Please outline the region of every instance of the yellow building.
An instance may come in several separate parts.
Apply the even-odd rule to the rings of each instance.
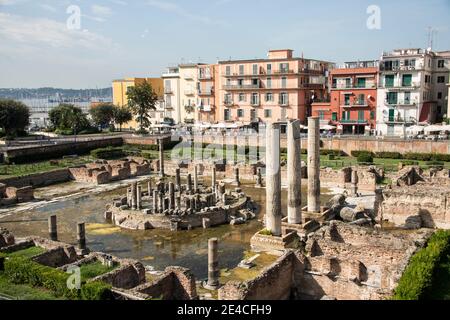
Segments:
[[[114,80],[112,84],[113,92],[113,104],[122,107],[127,106],[128,102],[127,91],[129,87],[133,87],[142,83],[146,82],[150,83],[153,89],[162,100],[164,96],[164,84],[162,78],[126,78],[121,80]],[[133,120],[122,127],[126,128],[130,128],[134,129],[138,128],[138,123]],[[151,122],[154,122],[159,120],[161,116],[158,111],[152,112]]]

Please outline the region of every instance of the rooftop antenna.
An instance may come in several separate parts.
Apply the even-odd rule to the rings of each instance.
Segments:
[[[433,50],[434,40],[434,38],[438,31],[434,28],[430,26],[429,28],[428,26],[428,48],[431,48],[429,49]]]

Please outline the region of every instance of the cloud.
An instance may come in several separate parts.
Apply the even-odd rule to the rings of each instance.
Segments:
[[[168,2],[169,1],[148,0],[146,3],[150,6],[169,12],[171,12],[180,16],[188,19],[194,21],[209,25],[219,25],[226,26],[229,25],[225,22],[208,17],[192,13],[186,10],[182,7],[174,3]]]
[[[5,6],[9,5],[13,5],[21,3],[25,1],[26,0],[0,0],[0,6],[5,5]]]
[[[45,10],[51,12],[55,12],[58,10],[55,7],[48,4],[39,4],[40,7]]]
[[[9,52],[23,48],[27,49],[27,53],[31,50],[46,50],[50,48],[69,49],[77,48],[93,50],[103,50],[107,48],[111,48],[113,45],[111,40],[100,35],[84,30],[69,30],[65,24],[57,21],[45,18],[33,18],[16,15],[0,13],[0,48]]]
[[[107,17],[111,16],[113,12],[112,9],[106,6],[103,6],[94,4],[94,5],[91,6],[91,10],[93,14],[98,16]]]

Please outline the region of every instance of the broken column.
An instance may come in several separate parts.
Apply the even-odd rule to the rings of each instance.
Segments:
[[[153,190],[153,213],[156,214],[158,213],[158,192],[157,190]]]
[[[233,184],[238,187],[240,187],[241,183],[240,184],[240,179],[239,168],[235,167],[237,168],[234,168],[234,182]]]
[[[293,224],[299,224],[302,222],[301,193],[301,147],[300,124],[298,120],[288,123],[287,138],[287,167],[288,189],[288,223]]]
[[[165,176],[164,169],[164,139],[159,139],[159,167],[160,171],[159,173],[160,177],[164,177]]]
[[[138,185],[136,191],[136,208],[137,210],[141,210],[142,208],[142,186]]]
[[[148,194],[149,197],[151,197],[152,193],[152,183],[150,179],[147,184]]]
[[[175,187],[174,183],[170,182],[169,185],[169,208],[170,210],[174,210],[175,208]]]
[[[198,194],[197,193],[199,192],[198,183],[198,167],[196,164],[194,167],[194,193]]]
[[[165,200],[164,193],[160,192],[159,195],[159,211],[161,214],[164,213],[165,209],[166,209],[165,206]]]
[[[257,170],[256,187],[260,187],[259,188],[263,187],[262,178],[262,168],[260,167],[258,167]]]
[[[215,165],[213,165],[212,170],[212,183],[211,181],[212,188],[212,192],[215,192],[216,188],[216,169]]]
[[[219,279],[220,273],[218,259],[218,240],[217,238],[213,238],[208,240],[208,275],[207,288],[214,289],[218,289],[220,285]]]
[[[308,120],[308,158],[307,162],[308,168],[308,211],[314,213],[320,213],[320,123],[318,117],[309,117]]]
[[[85,229],[85,223],[78,223],[77,226],[77,236],[78,246],[79,248],[82,252],[86,250],[86,246]]]
[[[131,208],[134,210],[138,209],[137,208],[137,183],[132,183],[131,188]]]
[[[359,181],[358,172],[355,170],[353,170],[351,174],[351,195],[354,197],[358,196],[358,185]]]
[[[192,194],[192,178],[191,174],[188,174],[187,177],[187,192],[188,194]]]
[[[175,181],[176,187],[179,192],[181,192],[181,169],[179,168],[176,169],[175,177]]]
[[[273,236],[281,236],[282,232],[281,227],[282,214],[281,209],[281,185],[280,150],[280,130],[276,124],[268,123],[266,129],[266,228],[271,232]]]
[[[53,215],[48,218],[48,222],[49,236],[52,241],[58,241],[57,230],[57,216],[55,215]]]

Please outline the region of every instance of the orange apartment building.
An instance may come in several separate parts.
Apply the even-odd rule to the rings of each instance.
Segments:
[[[330,95],[330,99],[322,102],[316,102],[312,104],[312,116],[318,116],[321,120],[321,125],[330,124],[337,127],[337,133],[344,134],[368,134],[376,129],[377,88],[378,80],[378,61],[365,61],[363,62],[348,62],[338,68],[331,70],[329,74]]]
[[[327,74],[330,62],[293,57],[293,50],[285,50],[270,50],[266,59],[219,61],[215,91],[217,104],[216,109],[216,120],[222,122],[238,122],[248,125],[254,123],[273,121],[286,121],[290,119],[298,119],[305,123],[307,118],[311,113],[311,102],[316,99],[327,99]]]
[[[212,123],[216,122],[216,113],[218,104],[216,93],[216,79],[218,79],[218,65],[198,65],[198,80],[197,89],[198,93],[197,114],[196,120],[201,122]]]

